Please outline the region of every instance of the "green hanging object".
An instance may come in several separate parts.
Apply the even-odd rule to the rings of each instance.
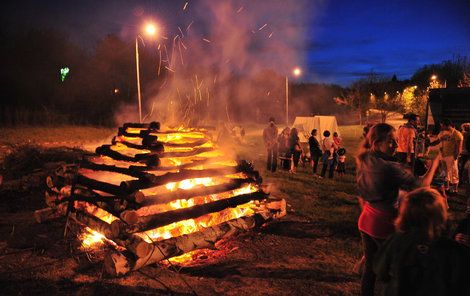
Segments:
[[[68,74],[69,74],[69,70],[70,71],[68,67],[65,67],[60,69],[61,81],[63,82]]]

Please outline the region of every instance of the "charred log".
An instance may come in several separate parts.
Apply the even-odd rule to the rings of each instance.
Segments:
[[[252,216],[235,219],[210,227],[204,229],[198,232],[189,234],[152,243],[140,242],[140,244],[148,244],[145,247],[141,246],[139,255],[146,254],[145,256],[131,256],[115,251],[108,253],[104,262],[105,269],[110,275],[119,276],[126,274],[131,271],[139,269],[147,265],[153,264],[165,259],[181,255],[185,253],[199,249],[212,248],[218,240],[232,236],[259,226],[271,219],[273,215],[267,214],[256,214]]]
[[[253,200],[262,200],[267,198],[268,194],[261,192],[256,192],[247,194],[239,195],[229,198],[187,208],[180,209],[147,216],[137,216],[137,223],[129,226],[124,231],[131,233],[139,232],[149,230],[175,222],[199,217],[207,214],[216,212],[243,204]],[[135,222],[134,217],[125,222],[130,223]]]
[[[158,166],[160,163],[158,153],[149,153],[137,154],[133,157],[125,155],[111,149],[111,145],[102,145],[96,149],[96,153],[100,155],[108,156],[116,160],[119,160],[133,162],[138,162],[147,164],[149,166]]]
[[[107,223],[96,217],[87,213],[81,211],[77,211],[70,216],[79,223],[94,230],[94,231],[98,232],[102,234],[109,239],[113,239],[118,237],[120,232],[122,221],[118,220],[113,221],[111,224]]]
[[[121,182],[120,187],[123,192],[133,192],[142,189],[164,185],[170,182],[176,182],[188,179],[209,177],[220,176],[238,173],[242,171],[239,167],[223,167],[215,169],[195,170],[182,170],[176,173],[170,172],[160,176],[156,176],[152,175],[151,177],[139,179],[140,180],[130,180]]]
[[[94,190],[99,190],[117,196],[127,196],[127,195],[132,192],[127,192],[123,191],[121,187],[119,186],[108,183],[95,180],[79,174],[78,176],[77,174],[77,184],[79,184],[87,187]]]
[[[160,122],[153,121],[149,123],[124,123],[123,126],[124,129],[131,128],[142,128],[155,130],[159,130],[161,125],[160,126]]]
[[[81,163],[81,168],[85,168],[98,171],[109,171],[127,175],[137,178],[144,178],[150,176],[152,175],[144,172],[142,171],[137,170],[134,168],[139,167],[139,166],[131,166],[127,168],[123,167],[113,166],[115,165],[97,164],[89,161],[85,161]],[[140,166],[140,168],[144,168],[148,171],[148,167],[142,167]]]
[[[150,205],[166,203],[176,200],[181,199],[187,199],[198,196],[203,196],[213,194],[220,193],[237,189],[243,185],[249,183],[254,182],[254,180],[250,178],[244,178],[242,179],[234,179],[222,184],[210,186],[206,186],[198,188],[194,188],[190,190],[186,190],[180,189],[165,194],[145,196],[143,201],[139,204],[142,206],[150,206]]]

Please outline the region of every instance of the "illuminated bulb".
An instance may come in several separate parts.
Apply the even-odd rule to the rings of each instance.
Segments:
[[[300,68],[296,67],[298,68],[293,69],[293,75],[296,76],[300,76],[302,72]]]
[[[156,34],[157,30],[157,27],[153,24],[147,24],[145,27],[145,31],[147,34],[152,36]]]

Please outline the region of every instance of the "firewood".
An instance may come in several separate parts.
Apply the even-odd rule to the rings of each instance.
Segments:
[[[80,165],[81,168],[85,168],[97,171],[109,171],[127,175],[137,178],[143,178],[151,175],[142,171],[136,170],[129,167],[128,168],[115,166],[116,165],[97,164],[87,160],[83,161]]]
[[[84,188],[79,186],[75,186],[74,193],[72,196],[71,191],[71,186],[66,186],[61,189],[56,203],[73,202],[84,202],[92,204],[114,215],[115,216],[119,216],[122,211],[129,209],[136,208],[136,205],[129,201],[129,196],[127,199],[123,197],[115,196],[103,196],[98,194],[87,188]]]
[[[138,180],[130,180],[121,182],[120,187],[123,192],[134,192],[140,189],[142,189],[164,185],[170,182],[175,182],[184,180],[188,179],[210,177],[239,173],[242,170],[238,167],[221,167],[219,168],[208,169],[200,170],[182,170],[176,173],[170,172],[160,176],[153,176],[146,178],[142,178]]]
[[[164,152],[162,153],[161,158],[167,158],[186,157],[193,156],[207,152],[213,151],[216,149],[213,147],[199,147],[201,148],[196,148],[191,151],[183,152]]]
[[[158,166],[160,162],[158,153],[149,153],[137,154],[133,157],[125,155],[111,149],[111,145],[103,145],[95,149],[96,153],[100,155],[108,156],[116,160],[120,160],[132,162],[137,162],[144,163],[150,166]]]
[[[272,213],[263,213],[231,220],[211,227],[206,228],[201,231],[155,242],[151,244],[142,241],[132,248],[140,250],[139,255],[145,254],[145,256],[132,256],[116,251],[110,251],[106,256],[104,260],[104,267],[108,274],[115,276],[121,276],[133,271],[168,258],[181,255],[185,253],[199,249],[212,248],[218,240],[232,236],[259,226],[272,218]]]
[[[180,189],[170,192],[163,194],[157,195],[153,195],[143,196],[143,201],[139,203],[142,206],[147,206],[166,203],[176,200],[181,199],[187,199],[198,196],[203,196],[213,194],[220,193],[232,190],[239,188],[244,184],[255,182],[252,178],[244,178],[242,179],[233,179],[228,182],[221,184],[210,186],[206,186],[195,188],[188,190]]]
[[[89,214],[82,211],[77,211],[70,216],[79,223],[94,230],[95,231],[103,234],[106,238],[111,239],[117,238],[120,233],[120,229],[124,226],[120,225],[123,223],[119,220],[115,220],[110,224],[94,216]]]
[[[78,176],[77,174],[77,184],[79,184],[87,187],[91,189],[95,189],[98,190],[118,196],[123,196],[128,195],[127,193],[122,190],[120,186],[115,185],[104,182],[98,181],[79,174]]]
[[[66,204],[65,206],[64,204],[60,206],[55,208],[50,208],[50,207],[34,211],[34,217],[37,223],[44,223],[42,222],[53,220],[64,216],[66,212]]]
[[[252,193],[239,195],[226,199],[219,200],[204,204],[165,212],[147,216],[138,216],[132,215],[132,220],[126,221],[128,223],[138,221],[135,223],[121,230],[128,233],[132,233],[145,231],[173,223],[174,222],[185,220],[199,217],[206,214],[220,211],[231,207],[235,207],[253,200],[260,200],[268,198],[268,194],[259,191]]]
[[[144,149],[160,151],[161,147],[159,146],[161,145],[164,147],[180,147],[182,148],[187,147],[189,148],[201,146],[208,142],[210,140],[206,138],[188,143],[181,143],[161,142],[155,139],[155,142],[151,145],[141,145],[132,143],[123,139],[119,137],[115,137],[112,141],[112,144],[116,143],[120,143],[130,148],[139,149]]]
[[[149,123],[124,123],[123,126],[124,129],[131,128],[142,128],[155,130],[159,130],[161,125],[160,126],[160,122],[153,121]]]

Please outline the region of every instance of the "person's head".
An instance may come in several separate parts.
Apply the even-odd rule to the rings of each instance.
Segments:
[[[384,153],[391,156],[395,153],[396,148],[398,147],[395,133],[395,129],[390,125],[385,123],[380,123],[371,127],[368,132],[362,146],[363,150],[369,151],[380,152]]]
[[[346,153],[346,149],[344,148],[339,148],[337,152],[338,155],[341,156],[345,155]]]
[[[336,132],[334,132],[333,135],[333,137],[338,137],[338,133]]]
[[[437,190],[428,187],[417,189],[407,194],[400,204],[399,215],[395,222],[397,232],[417,231],[430,240],[432,240],[440,237],[446,226],[447,218],[447,209],[444,198],[442,196]]]
[[[447,131],[451,130],[454,126],[451,120],[446,118],[447,119],[443,119],[441,123],[441,129]]]
[[[323,136],[326,138],[330,136],[330,131],[326,130],[323,132]]]
[[[296,128],[292,128],[290,131],[290,136],[297,136],[298,134],[298,130]]]
[[[312,128],[311,135],[315,137],[317,134],[317,129],[313,129]]]
[[[470,130],[470,123],[463,123],[461,126],[462,133],[463,132],[469,132]]]
[[[408,116],[408,122],[415,127],[417,127],[420,123],[420,117],[417,115],[413,113],[410,113]]]
[[[274,117],[270,117],[269,120],[269,125],[274,125],[275,123],[275,118]]]

